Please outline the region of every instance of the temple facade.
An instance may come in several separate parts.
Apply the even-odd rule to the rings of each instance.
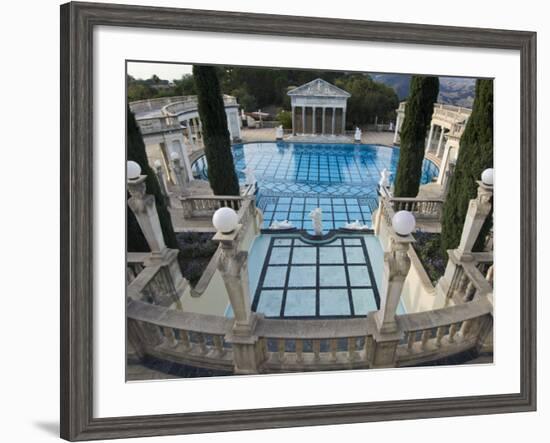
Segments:
[[[320,78],[318,78],[310,82],[291,90],[287,94],[291,97],[292,120],[292,135],[341,135],[345,134],[346,112],[347,100],[351,95],[347,92]]]

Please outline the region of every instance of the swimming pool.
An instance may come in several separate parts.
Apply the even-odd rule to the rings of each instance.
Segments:
[[[257,206],[264,212],[264,228],[269,228],[274,221],[289,220],[295,228],[314,232],[309,214],[311,210],[320,207],[323,212],[323,232],[342,227],[347,223],[357,220],[371,225],[371,213],[377,206],[376,193],[381,171],[385,168],[391,172],[390,182],[394,178],[399,158],[399,149],[384,146],[357,144],[327,144],[284,142],[262,142],[233,145],[233,154],[239,179],[243,185],[246,181],[246,170],[252,171],[258,184]],[[424,159],[421,184],[429,183],[439,172],[437,165]],[[193,163],[193,172],[197,178],[207,178],[207,167],[205,157],[201,157]]]

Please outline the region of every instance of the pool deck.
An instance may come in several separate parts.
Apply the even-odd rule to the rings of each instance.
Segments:
[[[249,129],[243,128],[241,131],[241,138],[243,143],[252,142],[276,142],[275,129],[273,128],[269,128]],[[390,146],[394,146],[393,142],[394,134],[393,132],[379,132],[370,131],[362,133],[361,142],[363,144],[372,144]],[[283,141],[295,141],[325,143],[352,143],[354,142],[352,137],[334,136],[317,137],[311,136],[292,136],[286,135]]]

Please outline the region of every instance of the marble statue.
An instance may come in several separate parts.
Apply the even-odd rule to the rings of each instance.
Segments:
[[[245,183],[249,185],[254,185],[256,182],[256,180],[254,172],[252,168],[246,167],[248,168],[243,169],[243,171],[245,175]]]
[[[361,141],[362,131],[357,127],[356,126],[354,137],[355,142],[359,142]]]
[[[379,186],[385,188],[389,188],[390,184],[389,178],[391,174],[386,167],[381,172],[380,177]]]
[[[284,126],[280,125],[276,127],[276,132],[275,130],[276,135],[276,139],[278,140],[282,140],[283,138],[284,132],[283,127]]]
[[[313,223],[313,227],[315,235],[319,236],[323,234],[322,219],[322,209],[320,208],[316,208],[311,211],[309,215],[311,218]]]
[[[390,121],[389,126],[389,131],[394,131],[395,127],[393,121]]]

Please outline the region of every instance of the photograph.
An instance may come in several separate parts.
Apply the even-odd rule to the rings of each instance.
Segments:
[[[493,78],[477,78],[427,73],[392,73],[183,63],[154,60],[126,60],[126,108],[120,108],[126,119],[126,183],[126,381],[311,372],[493,364],[493,282],[494,278],[493,195]]]

